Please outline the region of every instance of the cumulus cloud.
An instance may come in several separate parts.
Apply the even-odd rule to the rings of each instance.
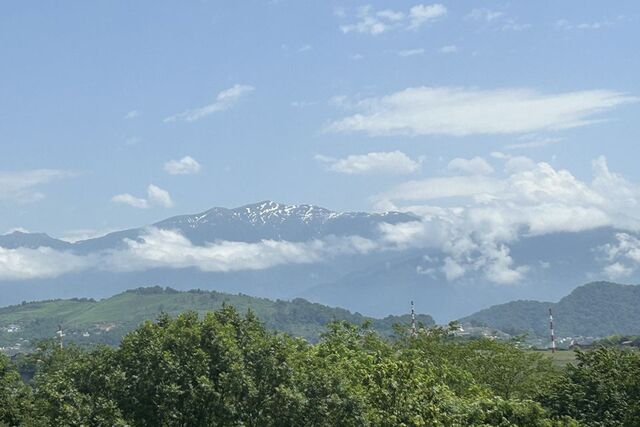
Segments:
[[[116,203],[125,204],[135,208],[144,209],[150,208],[152,206],[157,205],[169,208],[174,205],[169,193],[165,190],[153,184],[150,184],[147,189],[147,198],[136,197],[128,193],[119,194],[112,197],[111,202]]]
[[[466,174],[477,175],[489,175],[495,172],[493,168],[487,161],[480,157],[475,157],[470,159],[460,158],[456,158],[450,161],[447,167],[450,170]]]
[[[148,199],[149,203],[159,205],[168,208],[173,207],[174,204],[171,198],[169,192],[157,186],[150,184],[148,187]]]
[[[0,171],[0,202],[4,201],[20,203],[25,203],[37,201],[45,197],[43,193],[39,190],[40,187],[53,181],[73,176],[73,173],[68,171],[51,169],[38,169],[13,172],[5,171]]]
[[[408,29],[414,29],[414,30],[419,28],[426,23],[446,15],[447,11],[446,7],[441,4],[423,5],[421,4],[411,7],[409,14],[410,21]]]
[[[604,267],[603,272],[606,276],[612,279],[619,279],[629,276],[637,270],[640,265],[640,239],[628,233],[621,232],[616,234],[614,243],[610,243],[598,248],[605,255],[605,259],[609,264]]]
[[[372,136],[399,135],[415,136],[420,135],[445,135],[462,136],[480,134],[523,134],[542,131],[555,131],[583,126],[594,122],[596,115],[621,105],[638,101],[638,99],[622,93],[604,90],[581,91],[552,94],[543,94],[533,90],[516,89],[479,90],[448,87],[412,87],[386,96],[365,99],[353,105],[354,114],[332,122],[326,129],[331,132],[362,132]]]
[[[361,155],[350,155],[345,158],[340,159],[319,155],[315,156],[316,160],[328,165],[328,169],[334,172],[349,174],[394,174],[398,175],[403,174],[410,174],[419,170],[421,165],[420,160],[416,161],[412,159],[404,153],[399,151],[391,152],[373,152]]]
[[[190,156],[186,156],[179,160],[170,160],[164,164],[164,170],[168,173],[172,175],[197,174],[200,170],[201,166],[195,159]]]
[[[356,14],[357,21],[353,23],[340,25],[340,28],[343,33],[360,33],[364,34],[377,35],[394,30],[417,30],[425,24],[442,17],[447,13],[446,7],[441,4],[435,4],[429,5],[419,4],[412,7],[406,12],[392,10],[388,9],[376,11],[369,5],[358,8]],[[343,9],[342,19],[346,16]]]
[[[188,110],[165,118],[164,122],[186,121],[191,122],[198,120],[214,113],[227,110],[232,107],[243,97],[249,94],[255,90],[254,86],[237,84],[232,87],[218,93],[214,102],[202,107]]]
[[[576,232],[603,227],[609,227],[640,232],[640,217],[637,213],[640,200],[640,187],[630,182],[620,175],[610,171],[604,156],[593,161],[593,179],[589,182],[582,181],[566,170],[559,170],[544,162],[536,163],[525,157],[513,157],[502,155],[501,159],[507,164],[505,177],[466,176],[436,177],[403,183],[375,197],[374,201],[384,208],[411,211],[421,215],[422,221],[380,227],[385,241],[400,247],[419,247],[440,249],[450,260],[440,259],[440,270],[450,280],[456,280],[469,272],[480,272],[486,279],[496,283],[516,283],[524,278],[531,267],[526,265],[516,265],[509,253],[509,245],[524,236],[539,235],[557,232]],[[621,233],[617,237],[617,243],[602,248],[608,262],[607,275],[620,277],[640,265],[640,240],[630,234]]]

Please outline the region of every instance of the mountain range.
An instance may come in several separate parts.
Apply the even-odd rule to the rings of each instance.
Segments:
[[[602,337],[617,334],[640,335],[640,285],[623,285],[607,282],[594,282],[578,287],[556,303],[520,300],[494,306],[460,319],[461,323],[494,328],[515,335],[525,333],[541,337],[549,336],[549,326],[548,309],[552,310],[556,336],[569,337],[583,336]]]
[[[15,232],[0,236],[0,305],[16,304],[22,301],[73,297],[104,298],[132,288],[160,285],[183,290],[197,288],[277,299],[305,298],[313,302],[342,307],[371,316],[406,313],[412,299],[420,311],[430,313],[440,322],[456,319],[492,305],[518,299],[557,300],[581,283],[608,278],[603,270],[609,263],[602,249],[616,245],[622,232],[611,228],[534,235],[526,232],[509,244],[509,255],[515,265],[522,265],[518,283],[502,284],[491,281],[471,259],[465,275],[451,276],[444,270],[451,254],[436,244],[388,244],[389,238],[401,241],[404,233],[423,218],[408,212],[367,213],[363,212],[337,212],[311,205],[290,205],[266,201],[232,209],[214,208],[197,214],[172,217],[147,226],[114,232],[98,238],[69,242],[40,233]],[[634,271],[628,271],[627,280],[639,280],[640,276]],[[33,258],[40,268],[22,268]]]
[[[27,350],[40,340],[54,337],[59,327],[63,328],[65,340],[83,344],[97,344],[118,345],[123,336],[137,327],[141,322],[156,319],[162,312],[174,316],[189,311],[195,311],[201,314],[219,309],[225,304],[230,305],[243,315],[250,310],[270,329],[306,339],[313,342],[318,340],[321,333],[326,332],[326,324],[337,319],[358,325],[369,322],[371,328],[383,336],[392,336],[394,325],[404,325],[408,328],[411,322],[410,314],[399,316],[387,316],[382,319],[369,318],[341,308],[332,308],[298,298],[291,301],[277,300],[199,290],[181,291],[157,286],[130,290],[99,301],[91,299],[63,299],[33,302],[0,308],[0,347],[9,353]],[[429,315],[416,314],[416,323],[427,328],[435,323]]]

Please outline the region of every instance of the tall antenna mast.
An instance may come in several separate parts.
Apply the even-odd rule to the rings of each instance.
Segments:
[[[65,335],[63,332],[63,330],[62,325],[59,325],[57,332],[58,333],[56,333],[59,340],[60,349],[63,349],[63,338]]]
[[[555,339],[554,328],[552,310],[553,309],[549,308],[549,321],[550,329],[551,345],[551,349],[552,353],[555,353],[556,349],[556,344]]]
[[[411,301],[411,334],[413,337],[417,336],[416,318],[415,317],[414,303],[415,302]]]

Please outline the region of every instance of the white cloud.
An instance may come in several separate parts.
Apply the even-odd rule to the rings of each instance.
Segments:
[[[92,263],[92,258],[77,256],[67,252],[57,251],[50,248],[41,247],[37,249],[20,248],[16,249],[10,249],[0,248],[0,280],[23,280],[56,277],[63,274],[88,268]]]
[[[359,20],[355,23],[342,25],[340,28],[343,33],[349,33],[353,32],[373,35],[377,35],[388,31],[392,25],[389,20],[381,19],[385,17],[380,17],[375,14],[372,14],[371,6],[364,6],[359,8],[356,15]]]
[[[402,152],[397,151],[391,152],[373,152],[362,155],[350,155],[342,159],[337,159],[320,155],[315,156],[316,160],[328,164],[328,169],[335,172],[349,174],[412,174],[420,169],[420,161],[415,161]]]
[[[147,189],[147,198],[136,197],[128,193],[119,194],[112,197],[111,202],[125,204],[135,208],[144,209],[150,208],[151,206],[158,205],[168,208],[173,207],[174,204],[169,193],[165,190],[153,184],[150,184]]]
[[[170,160],[164,164],[164,170],[168,173],[172,175],[197,174],[201,170],[201,165],[194,159],[190,156],[186,156],[179,160]]]
[[[608,277],[612,279],[619,279],[629,276],[637,270],[640,265],[640,239],[628,233],[621,232],[616,234],[616,242],[607,244],[598,248],[600,252],[604,253],[606,261],[610,263],[603,268],[603,273]]]
[[[446,277],[447,281],[453,281],[460,278],[464,276],[467,270],[457,262],[451,258],[447,257],[444,262],[441,268]]]
[[[160,187],[150,184],[148,187],[148,199],[149,203],[159,205],[168,208],[173,207],[174,204],[168,192]]]
[[[401,247],[427,247],[440,249],[451,261],[441,260],[441,272],[451,280],[456,280],[462,272],[480,272],[489,280],[496,283],[516,283],[524,278],[531,266],[516,264],[509,254],[509,245],[524,236],[539,235],[557,232],[576,232],[603,227],[610,227],[636,232],[640,231],[640,187],[608,169],[604,156],[593,161],[593,178],[591,182],[580,181],[567,170],[557,170],[547,163],[536,163],[524,157],[499,156],[506,163],[511,163],[504,178],[475,176],[433,177],[423,180],[405,182],[374,198],[375,202],[387,209],[395,209],[414,212],[422,216],[422,220],[406,224],[386,225],[380,228],[386,242]],[[604,274],[621,276],[640,267],[640,240],[631,234],[619,233],[616,243],[600,248],[609,264]]]
[[[367,253],[376,248],[375,242],[359,237],[330,238],[323,240],[314,240],[306,242],[297,242],[266,240],[254,243],[223,241],[197,247],[177,231],[149,228],[140,241],[126,240],[128,246],[126,250],[113,252],[108,261],[108,268],[120,271],[133,271],[154,268],[178,268],[195,267],[203,271],[216,272],[223,272],[245,270],[259,270],[285,264],[298,264],[319,262],[327,258],[347,253]]]
[[[453,45],[445,45],[438,49],[439,52],[445,54],[453,54],[458,52],[458,50],[457,46]]]
[[[603,270],[604,274],[611,279],[616,280],[630,276],[633,272],[632,268],[627,267],[619,262],[617,262],[606,266]]]
[[[447,167],[450,170],[460,172],[467,174],[476,175],[489,175],[495,172],[493,168],[487,161],[480,157],[475,157],[470,159],[460,158],[456,158],[450,161]]]
[[[424,54],[425,50],[423,48],[420,48],[416,49],[412,49],[402,50],[398,51],[398,55],[402,57],[408,57],[413,56],[420,55]]]
[[[376,11],[369,5],[358,8],[356,14],[357,21],[354,23],[341,25],[340,28],[343,33],[357,33],[373,35],[377,35],[394,30],[416,30],[425,24],[446,15],[447,11],[446,7],[440,4],[425,5],[420,4],[411,7],[407,13],[388,9]],[[345,16],[344,10],[342,10],[341,19]]]
[[[387,10],[378,11],[376,14],[377,16],[382,18],[387,19],[390,21],[400,21],[404,19],[404,13],[396,11],[389,9],[385,9]]]
[[[417,29],[426,23],[446,15],[447,11],[446,7],[441,4],[421,5],[423,4],[414,6],[410,10],[410,20],[409,29]]]
[[[454,177],[433,177],[422,180],[410,181],[401,184],[395,187],[390,191],[376,197],[385,200],[422,201],[459,197],[469,197],[478,196],[484,194],[491,194],[501,190],[506,183],[494,178],[471,176],[456,176]]]
[[[124,117],[124,119],[129,120],[134,119],[140,116],[140,113],[136,110],[130,110]]]
[[[198,120],[211,114],[227,110],[232,107],[243,97],[249,94],[255,90],[254,86],[237,84],[232,87],[218,93],[214,102],[203,107],[187,110],[181,113],[170,116],[165,119],[164,122],[186,121],[191,122]]]
[[[146,199],[142,198],[138,198],[128,193],[124,193],[113,196],[111,199],[112,202],[117,203],[124,204],[128,205],[132,207],[143,209],[149,208],[149,204]]]
[[[543,131],[554,131],[582,126],[592,123],[596,115],[621,105],[638,101],[638,99],[619,92],[600,90],[544,94],[532,90],[516,89],[479,90],[445,87],[412,87],[386,96],[362,100],[355,105],[356,114],[334,121],[326,130],[334,132],[363,132],[372,136],[397,135],[448,135],[461,136],[479,134],[522,134]]]
[[[0,202],[5,201],[20,203],[25,203],[37,201],[45,197],[43,193],[38,188],[53,181],[73,176],[74,174],[68,171],[49,169],[36,169],[16,172],[0,171]]]
[[[376,242],[358,236],[342,237],[332,237],[304,242],[265,240],[255,243],[228,241],[221,241],[201,246],[194,245],[185,237],[177,231],[159,229],[151,227],[137,240],[124,239],[126,249],[112,250],[86,256],[75,255],[71,253],[48,248],[30,249],[8,249],[0,248],[0,281],[9,280],[20,280],[55,277],[68,273],[92,269],[123,272],[130,271],[142,271],[154,268],[183,268],[194,267],[207,272],[223,272],[247,270],[260,270],[286,264],[299,264],[320,262],[329,258],[346,254],[364,254],[379,248]]]
[[[539,137],[530,135],[526,135],[526,136],[519,138],[522,142],[508,144],[504,146],[505,149],[510,150],[524,149],[545,147],[546,146],[556,144],[564,141],[566,139],[562,137]]]
[[[531,159],[527,157],[523,156],[509,156],[504,159],[506,160],[504,168],[506,172],[510,173],[527,171],[532,170],[536,168],[536,163]]]
[[[608,21],[585,22],[579,23],[574,23],[565,19],[558,19],[554,25],[556,29],[569,31],[572,30],[597,30],[608,27],[612,25],[612,23]]]

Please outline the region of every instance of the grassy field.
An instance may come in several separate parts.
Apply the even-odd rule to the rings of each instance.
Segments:
[[[561,367],[566,365],[570,363],[574,363],[576,359],[574,350],[558,350],[554,353],[551,352],[551,350],[530,350],[533,352],[541,354],[552,359],[554,365]]]

